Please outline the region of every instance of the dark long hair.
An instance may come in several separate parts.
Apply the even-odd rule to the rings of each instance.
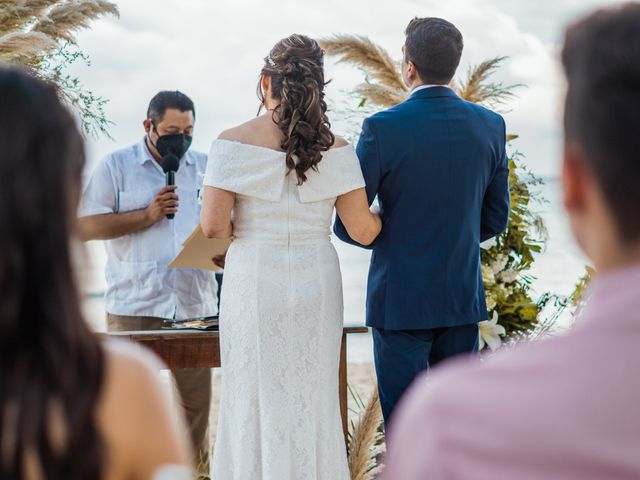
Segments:
[[[104,358],[100,344],[83,319],[72,263],[71,238],[74,230],[84,161],[84,144],[73,117],[61,103],[55,88],[18,69],[0,67],[0,178],[4,179],[0,193],[0,478],[64,480],[101,479],[104,454],[103,442],[97,426],[96,411],[104,376]]]
[[[281,101],[273,113],[273,118],[284,136],[280,147],[286,152],[286,163],[289,171],[295,170],[299,185],[307,181],[306,172],[310,169],[317,170],[317,166],[322,158],[322,152],[329,150],[335,141],[326,112],[324,69],[324,52],[316,41],[303,35],[295,34],[277,42],[266,59],[260,76],[269,75],[271,79],[272,98]],[[260,100],[264,103],[264,97],[259,83],[258,93]]]

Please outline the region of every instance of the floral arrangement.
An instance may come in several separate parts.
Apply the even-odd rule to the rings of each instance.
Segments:
[[[104,111],[106,100],[86,90],[78,79],[65,72],[67,68],[78,61],[83,61],[90,65],[88,58],[76,46],[74,32],[88,28],[93,20],[105,15],[118,15],[118,8],[114,3],[104,0],[0,0],[0,63],[18,64],[30,69],[35,75],[57,84],[62,98],[78,112],[85,133],[95,136],[100,134],[107,135],[110,122],[106,119]]]

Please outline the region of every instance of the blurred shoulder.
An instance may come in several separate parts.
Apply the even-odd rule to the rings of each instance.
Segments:
[[[135,390],[142,390],[151,383],[155,385],[159,382],[158,378],[158,373],[161,369],[165,368],[161,361],[152,353],[146,349],[132,343],[125,341],[106,341],[104,347],[106,356],[107,374],[107,381],[111,381],[119,383],[122,388],[124,383],[132,383],[128,386]]]
[[[104,399],[113,406],[128,404],[130,411],[139,410],[153,397],[161,396],[165,394],[159,375],[160,370],[166,368],[157,356],[145,348],[131,342],[119,340],[111,340],[104,343],[106,366]]]
[[[148,404],[163,400],[164,392],[160,383],[159,372],[163,367],[161,362],[150,352],[139,346],[120,340],[110,340],[103,343],[105,358],[105,373],[99,411],[103,431],[111,443],[124,442],[130,445],[144,436],[144,432],[138,428],[145,420],[146,415],[145,410]]]
[[[569,427],[558,431],[558,425],[579,425],[579,431],[585,432],[590,419],[603,410],[602,397],[587,392],[615,391],[602,385],[602,381],[594,382],[594,373],[584,374],[584,358],[593,352],[593,340],[585,341],[585,335],[570,334],[562,337],[523,344],[495,353],[484,359],[453,359],[431,373],[416,380],[401,402],[390,427],[390,444],[389,463],[392,472],[407,459],[407,452],[427,460],[423,462],[426,467],[443,453],[447,455],[446,469],[455,468],[459,474],[449,476],[463,478],[477,478],[460,472],[469,468],[468,451],[474,451],[489,465],[499,462],[496,452],[510,458],[527,458],[538,453],[541,444],[558,446],[548,451],[560,451],[575,440],[576,430]],[[491,432],[489,442],[486,432]]]
[[[119,473],[116,478],[150,478],[160,465],[173,464],[187,465],[189,456],[188,442],[182,420],[171,400],[171,383],[163,384],[159,374],[161,369],[166,368],[153,353],[140,346],[122,341],[108,341],[103,344],[106,358],[105,378],[103,391],[98,413],[99,423],[110,454],[110,462]]]
[[[498,424],[504,421],[510,422],[520,414],[519,410],[507,408],[493,410],[491,406],[500,404],[504,398],[510,398],[510,405],[518,405],[525,409],[529,407],[534,408],[540,391],[553,389],[562,383],[562,379],[569,372],[576,367],[576,363],[567,352],[579,338],[567,335],[567,338],[548,339],[543,342],[524,343],[495,353],[488,354],[488,358],[458,358],[446,362],[428,377],[424,377],[413,385],[408,396],[409,409],[414,411],[431,412],[427,415],[438,415],[443,421],[443,429],[467,422],[471,425],[481,420]],[[469,402],[468,398],[473,398],[474,402]]]
[[[100,411],[103,427],[108,437],[118,439],[127,438],[127,443],[136,441],[148,437],[148,433],[139,427],[147,422],[153,405],[165,405],[169,403],[169,388],[162,384],[159,373],[165,366],[152,352],[141,346],[123,340],[109,340],[104,343],[105,361],[105,368],[104,385]]]

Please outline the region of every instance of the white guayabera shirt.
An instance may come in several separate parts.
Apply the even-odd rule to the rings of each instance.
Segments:
[[[181,160],[175,179],[180,203],[174,219],[164,219],[149,228],[105,242],[108,259],[106,269],[107,290],[106,295],[106,312],[117,315],[148,316],[179,320],[217,315],[217,284],[213,273],[201,270],[174,270],[166,267],[182,248],[182,244],[200,220],[200,193],[207,160],[206,154],[189,150]],[[121,213],[146,208],[160,189],[165,186],[166,178],[162,169],[152,156],[143,140],[137,144],[114,152],[101,161],[93,173],[83,194],[80,209],[80,216],[87,216],[112,213]]]

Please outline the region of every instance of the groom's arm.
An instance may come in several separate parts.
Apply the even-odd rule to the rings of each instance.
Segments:
[[[370,119],[365,119],[360,137],[356,148],[356,152],[360,163],[366,186],[368,204],[371,205],[378,193],[381,176],[379,157],[379,151],[377,145],[377,140]],[[365,246],[351,239],[343,223],[338,215],[336,215],[334,230],[335,235],[343,241],[353,245],[368,249],[372,249],[375,243]]]
[[[510,209],[509,168],[509,160],[506,153],[506,132],[503,137],[505,141],[501,143],[502,147],[501,154],[494,176],[487,189],[484,197],[481,214],[481,233],[480,238],[481,242],[489,239],[503,232],[507,228],[509,219]]]

